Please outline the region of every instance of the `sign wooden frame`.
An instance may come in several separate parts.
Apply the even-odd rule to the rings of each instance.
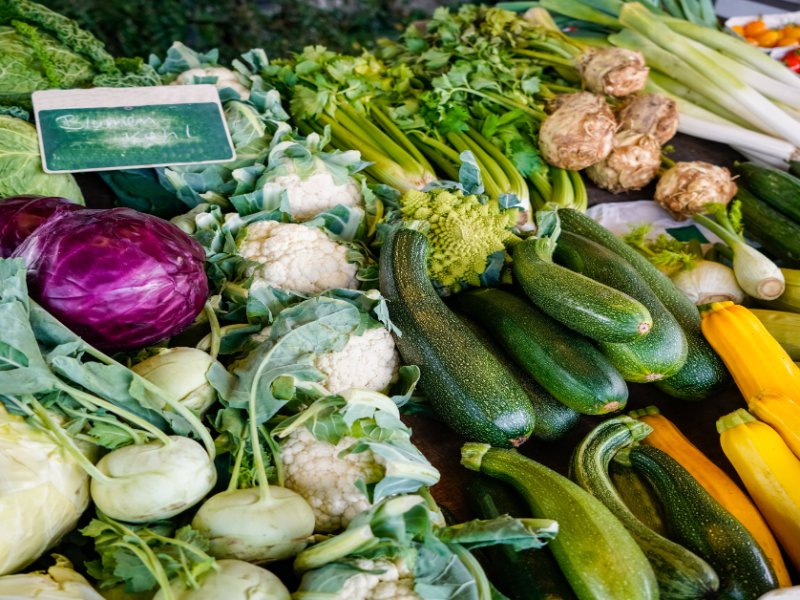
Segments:
[[[192,164],[203,164],[227,162],[237,158],[216,87],[210,84],[121,88],[99,88],[68,90],[47,90],[34,92],[32,98],[39,139],[43,170],[49,173],[82,172]],[[181,105],[186,105],[185,116],[191,108],[196,114],[195,119],[202,117],[202,124],[213,134],[215,143],[203,144],[192,142],[188,150],[184,148],[183,153],[196,155],[204,160],[195,160],[142,162],[138,161],[126,162],[123,142],[138,149],[132,152],[139,155],[150,154],[155,157],[164,152],[153,137],[143,141],[130,134],[130,128],[137,126],[123,116],[102,117],[115,111],[130,111],[131,115],[145,111],[167,111],[180,110]],[[104,159],[97,159],[99,145],[93,148],[92,159],[84,162],[109,162],[105,165],[93,164],[86,168],[58,168],[53,164],[69,162],[62,155],[57,162],[53,157],[58,147],[49,144],[57,137],[41,119],[74,109],[80,116],[92,113],[86,109],[98,109],[97,113],[100,117],[91,121],[91,127],[86,125],[83,136],[103,130],[103,122],[109,128],[129,128],[121,134],[129,141],[119,142],[119,153],[104,151]],[[177,133],[162,128],[158,135],[169,144],[173,135],[177,140]],[[80,124],[75,127],[60,127],[67,130],[83,128],[84,121],[76,120],[58,122]],[[192,139],[190,129],[187,125],[180,134]],[[153,119],[138,119],[137,123],[151,122],[156,123]],[[147,136],[156,136],[154,126]],[[74,116],[62,115],[56,119],[66,119]],[[92,140],[83,143],[90,148]],[[97,145],[103,141],[98,137]],[[69,149],[61,155],[70,153]]]

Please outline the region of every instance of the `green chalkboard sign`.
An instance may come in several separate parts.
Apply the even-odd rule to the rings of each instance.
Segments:
[[[235,155],[216,90],[212,85],[166,86],[152,88],[140,88],[77,90],[51,90],[34,95],[34,104],[44,169],[49,172],[70,172],[231,161]]]

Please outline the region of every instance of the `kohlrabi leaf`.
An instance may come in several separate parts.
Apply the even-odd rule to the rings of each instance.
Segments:
[[[517,519],[505,515],[496,519],[488,520],[475,520],[453,526],[436,529],[435,534],[440,540],[446,543],[457,543],[468,549],[477,548],[499,544],[509,544],[517,551],[533,548],[540,548],[546,545],[550,539],[555,538],[558,532],[558,525],[555,521],[544,519]]]
[[[218,66],[217,62],[219,57],[218,50],[214,49],[204,54],[195,51],[180,42],[174,42],[172,46],[168,49],[166,57],[163,62],[156,55],[150,55],[149,63],[152,67],[156,68],[159,74],[179,74],[190,69],[201,68],[212,66]]]
[[[477,585],[473,576],[467,568],[453,552],[437,552],[425,546],[421,546],[415,564],[414,574],[415,582],[414,591],[425,600],[479,600]]]

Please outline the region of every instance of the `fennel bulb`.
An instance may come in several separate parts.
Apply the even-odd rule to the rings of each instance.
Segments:
[[[0,577],[0,600],[20,600],[29,598],[39,600],[103,600],[102,596],[96,592],[85,578],[73,570],[73,565],[65,558],[55,554],[56,564],[48,570]]]
[[[37,559],[45,551],[57,543],[61,537],[74,528],[89,502],[89,477],[79,463],[47,432],[30,425],[20,416],[10,415],[0,403],[0,575],[18,571]]]
[[[221,492],[202,504],[191,525],[210,541],[209,554],[217,558],[235,558],[251,562],[264,562],[293,557],[305,548],[314,530],[315,518],[313,509],[298,493],[280,486],[269,486],[269,493],[263,498],[258,487]]]
[[[171,596],[167,595],[163,589],[155,595],[154,600],[165,600],[172,598],[179,600],[290,600],[290,594],[279,578],[269,571],[260,567],[238,560],[220,560],[215,563],[218,569],[210,572],[201,579],[199,588],[188,588],[179,582],[173,583]]]
[[[206,378],[206,373],[217,361],[207,353],[194,348],[179,347],[168,349],[133,366],[131,370],[157,386],[167,394],[191,410],[204,414],[217,401],[217,393]],[[148,391],[149,398],[161,408],[165,408],[165,404]]]
[[[717,262],[697,259],[695,268],[689,269],[681,269],[669,277],[673,283],[697,305],[728,301],[741,304],[745,296],[744,292],[739,285],[732,269]]]
[[[183,436],[168,436],[171,443],[164,445],[161,441],[125,446],[106,455],[97,463],[97,468],[106,478],[92,478],[91,495],[98,508],[113,519],[134,523],[143,523],[170,518],[198,503],[215,486],[217,474],[213,461],[199,443]]]

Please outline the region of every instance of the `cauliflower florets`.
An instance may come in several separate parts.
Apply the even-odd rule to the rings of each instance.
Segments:
[[[315,533],[330,533],[347,526],[355,516],[371,507],[369,500],[354,484],[361,478],[366,484],[379,482],[385,476],[385,460],[370,450],[339,459],[338,454],[356,442],[355,438],[346,436],[336,445],[316,440],[306,427],[298,427],[281,442],[281,457],[284,467],[285,487],[299,494],[310,504],[314,511],[316,520]]]
[[[359,182],[350,177],[344,185],[336,185],[331,174],[324,172],[319,172],[304,180],[295,173],[294,163],[287,161],[283,167],[288,174],[276,177],[273,182],[282,188],[287,190],[293,220],[299,222],[310,220],[318,214],[339,204],[347,206],[364,208],[364,200]]]
[[[354,388],[380,392],[396,380],[400,365],[400,357],[390,332],[383,328],[367,329],[361,336],[351,335],[342,351],[318,355],[314,361],[314,366],[327,375],[327,379],[319,383],[333,394],[337,394],[344,390]]]
[[[172,82],[168,85],[186,85],[189,80],[193,77],[217,77],[216,88],[221,89],[227,87],[232,89],[239,93],[242,100],[248,100],[250,92],[248,88],[241,84],[234,73],[228,69],[221,67],[211,67],[209,68],[197,68],[188,70],[182,73]]]
[[[337,600],[423,600],[414,590],[415,580],[402,559],[397,559],[393,562],[383,559],[373,560],[360,559],[355,562],[359,568],[366,570],[385,570],[382,574],[376,575],[361,573],[348,579],[337,596]]]
[[[255,271],[253,288],[265,285],[306,293],[319,293],[332,288],[358,289],[357,265],[348,263],[346,257],[348,248],[329,239],[321,229],[297,224],[272,221],[259,221],[248,225],[246,237],[240,248],[240,255],[265,265]]]

